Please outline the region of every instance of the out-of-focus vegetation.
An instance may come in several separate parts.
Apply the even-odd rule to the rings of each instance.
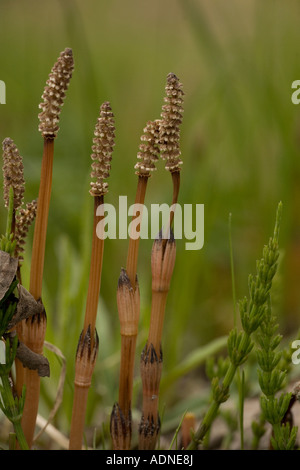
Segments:
[[[247,294],[247,273],[255,271],[255,262],[270,234],[278,201],[283,201],[283,216],[280,243],[282,251],[277,298],[282,331],[293,337],[299,326],[300,314],[300,260],[299,223],[300,205],[299,162],[300,108],[291,102],[291,83],[300,77],[300,59],[298,49],[300,34],[298,22],[300,7],[298,1],[260,0],[242,1],[161,0],[123,2],[115,0],[54,0],[50,2],[0,0],[0,79],[5,81],[7,89],[7,104],[0,107],[0,140],[8,136],[14,140],[24,158],[27,202],[38,195],[42,142],[38,129],[38,106],[48,74],[61,50],[70,46],[74,52],[75,70],[62,112],[58,137],[55,143],[55,161],[44,276],[44,297],[48,318],[47,340],[60,348],[67,360],[67,376],[62,407],[57,418],[58,426],[67,433],[71,412],[74,356],[83,318],[88,277],[92,220],[92,201],[89,195],[90,159],[93,131],[101,102],[110,100],[116,123],[116,142],[106,202],[118,206],[118,195],[127,195],[129,204],[133,204],[137,181],[134,171],[140,136],[147,121],[160,116],[167,73],[174,72],[180,79],[185,90],[184,119],[181,130],[183,168],[179,203],[205,204],[205,244],[201,251],[185,251],[184,240],[178,240],[176,266],[168,299],[163,347],[164,355],[164,374],[170,373],[191,352],[228,333],[233,323],[233,308],[228,233],[228,216],[232,213],[232,235],[237,297]],[[121,267],[126,264],[127,240],[106,240],[98,322],[100,347],[93,388],[90,393],[88,422],[101,427],[99,415],[107,419],[117,395],[119,347],[119,327],[116,303],[116,287]],[[138,354],[143,348],[149,322],[151,294],[150,255],[152,240],[142,240],[138,269],[142,301]],[[149,184],[145,204],[171,202],[171,180],[161,161]],[[55,357],[47,352],[52,366],[52,378],[43,382],[41,411],[46,415],[53,403],[60,367]],[[172,392],[165,387],[170,399],[192,399],[196,393],[189,389],[178,392],[174,384]],[[24,286],[28,286],[31,232],[23,269]],[[0,226],[4,231],[6,216],[3,205],[0,209]],[[136,399],[141,391],[136,386]]]

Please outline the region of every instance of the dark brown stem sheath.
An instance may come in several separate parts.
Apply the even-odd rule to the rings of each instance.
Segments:
[[[99,347],[99,342],[96,330],[92,336],[91,333],[90,324],[84,334],[83,330],[79,339],[76,355],[74,390],[74,395],[72,416],[71,425],[69,445],[69,450],[81,450],[84,431],[86,410],[88,395]]]
[[[121,357],[119,387],[119,402],[114,407],[111,419],[111,427],[113,444],[114,450],[127,450],[130,448],[131,434],[131,408],[133,385],[134,368],[136,344],[140,309],[139,288],[137,278],[135,284],[135,290],[133,289],[126,270],[122,269],[118,283],[117,300],[120,324],[121,340]]]
[[[22,426],[25,437],[30,448],[32,447],[35,428],[36,418],[38,411],[40,388],[40,377],[38,374],[37,370],[31,370],[27,368],[24,368],[23,376],[24,378],[24,383],[26,387],[26,395],[25,404],[22,417]],[[42,312],[41,314],[37,314],[28,319],[23,321],[23,331],[21,336],[23,339],[27,347],[32,351],[38,354],[42,354],[43,352],[44,339],[46,330],[46,313]]]

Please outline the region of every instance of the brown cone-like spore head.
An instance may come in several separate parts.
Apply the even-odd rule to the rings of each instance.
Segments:
[[[4,188],[4,199],[5,207],[8,207],[9,203],[9,190],[12,185],[14,192],[14,208],[15,210],[22,206],[23,202],[24,192],[25,188],[24,173],[23,161],[18,150],[16,146],[11,138],[6,138],[3,142],[3,166]]]
[[[43,101],[38,107],[43,110],[38,116],[40,121],[39,130],[45,139],[52,139],[56,137],[59,129],[58,123],[60,114],[73,71],[74,67],[74,63],[72,49],[66,48],[59,56],[50,73],[42,96]]]
[[[184,93],[182,89],[182,85],[177,77],[173,72],[167,75],[166,94],[164,99],[165,103],[162,109],[160,131],[160,150],[162,158],[167,161],[165,167],[169,172],[180,171],[180,166],[182,162],[180,158],[181,153],[179,144],[180,136],[180,124],[182,123],[183,103],[183,97]]]
[[[136,173],[138,176],[149,177],[154,170],[156,170],[155,163],[159,158],[159,142],[160,120],[153,121],[149,121],[144,129],[144,133],[141,137],[141,142],[137,156],[140,161],[137,162],[134,168],[136,169]]]
[[[109,102],[106,102],[101,105],[100,114],[95,127],[91,158],[93,159],[91,177],[97,179],[91,183],[90,195],[94,196],[101,196],[108,192],[108,183],[103,180],[108,178],[110,173],[113,148],[115,144],[115,131],[114,116]]]

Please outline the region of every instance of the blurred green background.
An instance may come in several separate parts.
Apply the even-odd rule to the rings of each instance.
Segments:
[[[299,216],[300,200],[299,172],[300,108],[291,102],[292,82],[300,78],[299,29],[300,5],[298,1],[262,0],[214,0],[132,0],[128,2],[113,0],[53,0],[49,2],[34,0],[0,0],[0,79],[6,82],[8,104],[0,106],[0,138],[12,137],[24,158],[27,202],[37,197],[43,144],[38,129],[38,108],[47,77],[60,52],[66,47],[74,49],[75,69],[61,115],[60,130],[55,143],[55,161],[44,276],[44,300],[48,316],[47,340],[59,347],[66,358],[67,372],[63,402],[54,423],[67,434],[71,410],[75,351],[83,320],[88,279],[91,233],[92,201],[89,195],[90,156],[94,127],[101,103],[109,100],[115,116],[116,138],[107,202],[117,205],[119,195],[127,195],[129,203],[134,203],[137,179],[133,169],[142,131],[147,121],[160,117],[167,73],[174,72],[182,82],[185,93],[184,118],[181,129],[182,179],[179,203],[205,204],[205,243],[201,251],[185,251],[184,240],[177,242],[177,260],[167,306],[163,344],[165,377],[193,351],[228,333],[233,323],[233,309],[228,230],[228,217],[232,213],[232,236],[237,298],[247,295],[247,275],[255,270],[255,262],[272,232],[278,201],[284,202],[281,241],[282,255],[278,286],[278,308],[282,332],[293,337],[299,326],[300,236]],[[88,424],[99,427],[108,420],[112,405],[118,394],[119,326],[116,304],[116,287],[121,267],[126,263],[128,240],[106,240],[98,322],[100,349],[88,411]],[[137,357],[136,407],[139,407],[138,358],[146,339],[151,304],[150,239],[141,242],[138,271],[141,291],[141,315]],[[171,202],[171,179],[161,161],[148,186],[145,204]],[[55,399],[60,365],[55,356],[46,352],[51,362],[52,377],[42,382],[41,412],[46,417]],[[166,412],[179,401],[186,407],[190,398],[200,393],[186,383],[164,387],[161,404],[166,406]],[[24,286],[28,287],[29,266],[32,235],[31,230],[23,270]],[[1,205],[0,221],[2,232],[5,226],[6,211]],[[201,368],[193,373],[200,379]]]

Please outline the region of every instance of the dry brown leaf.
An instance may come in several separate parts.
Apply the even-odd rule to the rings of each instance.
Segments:
[[[26,319],[34,315],[42,313],[44,309],[43,305],[41,301],[36,301],[34,297],[20,284],[16,287],[18,288],[19,298],[16,309],[16,312],[8,326],[8,329],[10,329],[22,320]]]
[[[18,258],[13,258],[6,252],[0,250],[0,301],[4,297],[10,286],[13,281],[17,271],[18,265]]]
[[[23,343],[19,341],[17,349],[16,356],[24,366],[31,370],[37,370],[38,375],[41,377],[50,377],[50,368],[49,363],[47,358],[40,354],[38,354],[32,351]]]

